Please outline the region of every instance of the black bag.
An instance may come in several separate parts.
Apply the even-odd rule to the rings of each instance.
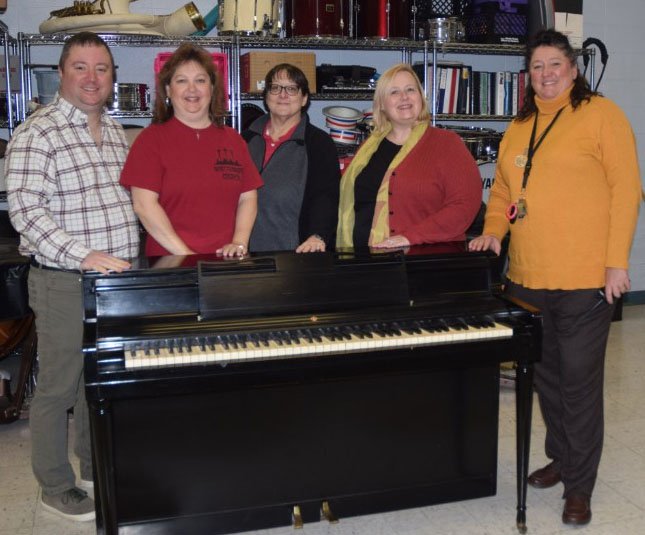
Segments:
[[[29,258],[18,254],[16,245],[12,243],[7,244],[0,241],[0,321],[16,319],[22,318],[30,313],[27,282],[29,269]]]

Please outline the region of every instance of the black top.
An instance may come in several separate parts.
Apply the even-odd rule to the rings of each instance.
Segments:
[[[357,176],[354,187],[354,200],[355,222],[353,234],[354,247],[367,247],[373,220],[376,199],[379,188],[390,164],[401,149],[401,145],[395,144],[384,138],[366,166]]]

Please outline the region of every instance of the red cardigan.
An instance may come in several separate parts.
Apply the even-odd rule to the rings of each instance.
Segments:
[[[482,181],[476,162],[459,136],[452,131],[430,127],[408,155],[391,173],[389,184],[389,212],[390,235],[403,235],[413,244],[465,240],[465,232],[474,219],[482,203]]]

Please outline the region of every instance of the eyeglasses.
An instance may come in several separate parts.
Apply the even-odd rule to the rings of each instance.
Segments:
[[[281,94],[282,90],[284,90],[288,96],[293,96],[297,95],[300,90],[299,86],[293,85],[285,86],[278,84],[269,84],[269,93],[273,95],[277,95]]]

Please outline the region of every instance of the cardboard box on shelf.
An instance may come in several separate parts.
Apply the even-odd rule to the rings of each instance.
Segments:
[[[10,67],[11,91],[20,91],[20,64],[18,56],[10,56],[9,60],[10,62]],[[5,59],[4,55],[0,55],[0,92],[6,93],[6,78]]]
[[[583,41],[583,0],[555,0],[554,4],[555,8],[555,29],[567,35],[571,45],[575,48],[581,48]]]
[[[269,70],[276,65],[282,63],[289,63],[296,66],[302,70],[306,77],[309,83],[310,92],[314,93],[316,90],[316,67],[315,54],[311,52],[274,52],[252,51],[240,56],[241,83],[241,91],[247,93],[261,93],[264,88],[265,77]]]

